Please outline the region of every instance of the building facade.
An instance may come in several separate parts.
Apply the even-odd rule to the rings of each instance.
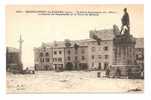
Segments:
[[[52,47],[48,45],[43,43],[41,47],[39,48],[34,48],[34,58],[35,66],[35,70],[52,70],[53,68],[53,61],[52,54],[53,56],[52,51]]]
[[[115,54],[115,47],[113,39],[114,41],[115,36],[119,34],[119,30],[115,24],[113,27],[113,29],[95,30],[91,30],[89,34],[89,39],[78,40],[74,40],[56,41],[53,43],[48,43],[44,46],[39,47],[34,50],[35,54],[35,66],[39,66],[35,69],[40,70],[44,69],[46,70],[50,69],[59,70],[105,70],[111,67],[115,63],[115,59],[114,59],[116,55]],[[136,45],[138,44],[136,40],[135,52],[135,57],[132,62],[134,63],[134,60],[135,60],[136,63],[142,66],[144,63],[142,58],[139,58],[141,53],[142,56],[143,54],[143,46],[140,47]],[[46,55],[47,51],[49,54],[49,62],[48,64],[46,59],[47,59]],[[41,57],[41,52],[43,53],[44,57]],[[119,59],[118,62],[125,63],[120,61],[122,59]],[[43,67],[46,66],[48,65],[51,67]],[[130,57],[132,56],[128,56],[127,58]],[[46,49],[42,48],[45,47]]]
[[[140,66],[141,70],[144,71],[144,38],[136,38],[135,52],[135,60],[136,64]]]
[[[79,44],[77,48],[73,46],[65,48],[65,61],[66,69],[69,70],[87,70],[88,68],[88,46],[80,46]]]
[[[63,63],[65,62],[64,59],[65,58],[64,55],[64,47],[54,47],[53,50],[53,69],[58,70],[63,70],[65,68],[65,64]]]
[[[91,41],[89,41],[91,45],[89,47],[89,69],[96,70],[105,70],[111,66],[113,62],[114,53],[113,52],[113,38],[115,37],[113,29],[107,29],[109,30],[103,29],[105,30],[92,30],[90,31],[90,35]],[[94,36],[98,38],[99,40],[100,38],[99,44],[95,37]]]
[[[6,50],[6,71],[16,73],[20,73],[22,70],[22,63],[21,62],[19,49],[18,49],[11,47],[7,47]]]
[[[112,41],[108,40],[105,40],[101,41],[100,45],[99,46],[95,40],[94,40],[92,41],[91,42],[88,49],[89,53],[88,52],[89,56],[89,62],[88,60],[89,64],[89,69],[94,70],[105,70],[112,65],[112,55],[113,57],[112,50]]]

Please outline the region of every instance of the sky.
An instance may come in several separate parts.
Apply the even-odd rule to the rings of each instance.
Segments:
[[[85,39],[89,38],[89,31],[94,29],[98,30],[105,29],[111,29],[115,23],[120,29],[121,25],[121,18],[123,14],[123,8],[127,8],[130,18],[130,24],[131,34],[135,37],[144,37],[144,6],[142,5],[7,5],[6,8],[6,46],[19,48],[19,44],[18,42],[20,33],[21,34],[24,41],[23,43],[22,56],[24,66],[33,66],[34,64],[34,53],[33,48],[35,47],[39,47],[43,41],[44,42],[62,41],[65,39],[77,40],[81,39]],[[65,11],[72,12],[81,11],[102,12],[107,12],[105,13],[100,13],[99,16],[60,16],[42,15],[38,15],[38,13],[25,13],[25,11]],[[114,13],[112,13],[108,12],[110,11]]]

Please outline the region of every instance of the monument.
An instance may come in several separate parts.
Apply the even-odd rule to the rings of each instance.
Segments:
[[[22,43],[24,42],[21,36],[21,35],[20,33],[20,37],[18,41],[19,43],[19,55],[20,63],[19,68],[20,66],[19,71],[22,72],[23,71],[23,67],[22,58]]]
[[[135,63],[135,43],[136,43],[135,39],[130,33],[129,16],[127,10],[127,8],[124,8],[124,14],[121,21],[122,21],[122,24],[120,34],[117,34],[114,39],[113,42],[114,47],[113,52],[114,50],[113,64],[110,70],[110,76],[113,77],[122,77],[135,78],[139,77],[139,65],[138,67]]]

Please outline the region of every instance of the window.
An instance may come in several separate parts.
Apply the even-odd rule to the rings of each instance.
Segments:
[[[82,49],[81,52],[83,55],[85,53],[84,49]]]
[[[40,56],[41,57],[43,57],[43,53],[41,51]]]
[[[68,54],[70,54],[70,50],[68,50]]]
[[[68,60],[70,60],[71,59],[68,55]]]
[[[92,55],[92,59],[94,59],[94,55]]]
[[[57,53],[57,51],[54,51],[55,56]]]
[[[43,62],[43,60],[44,59],[40,58],[40,62]]]
[[[59,54],[62,54],[61,50],[60,52],[59,50]]]
[[[91,66],[94,67],[94,63],[93,61]]]
[[[92,47],[92,52],[95,52],[95,47]]]
[[[105,59],[108,59],[108,55],[105,55]]]
[[[78,60],[78,58],[79,57],[75,56],[75,60]]]
[[[75,50],[75,54],[78,54],[78,50]]]
[[[109,64],[106,62],[104,64],[104,70],[106,70],[107,69]]]
[[[46,62],[49,62],[49,58],[46,58]]]
[[[97,64],[100,66],[98,68],[100,71],[101,67],[101,63]]]
[[[46,52],[45,56],[49,56],[49,54],[50,53]]]
[[[58,58],[58,61],[61,62],[62,62],[62,58]]]
[[[107,51],[108,49],[107,45],[106,47],[105,45],[104,50]]]
[[[98,58],[101,59],[102,58],[101,55],[98,55]]]
[[[85,58],[86,57],[82,56],[82,60],[85,60]]]
[[[57,62],[57,58],[53,58],[54,63],[56,60]]]

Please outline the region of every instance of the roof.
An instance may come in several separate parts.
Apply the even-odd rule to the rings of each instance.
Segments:
[[[51,47],[56,48],[64,48],[65,46],[65,45],[64,41],[54,41],[51,45]]]
[[[79,46],[88,46],[84,43],[89,42],[95,42],[97,40],[93,39],[84,39],[80,40],[70,40],[71,46],[69,47],[73,47],[76,42]],[[51,46],[54,48],[65,48],[66,46],[65,45],[65,41],[54,41],[54,42]]]
[[[136,43],[135,48],[144,48],[144,38],[136,38]]]
[[[90,33],[90,38],[94,37],[93,36],[93,35],[97,35],[101,40],[113,40],[113,39],[115,36],[113,32],[113,29],[104,29],[102,30],[92,30],[88,33]]]
[[[14,53],[15,52],[19,52],[19,49],[12,47],[7,47],[7,52]]]

